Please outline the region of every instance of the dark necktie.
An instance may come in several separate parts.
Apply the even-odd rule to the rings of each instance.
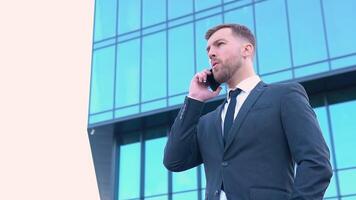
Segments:
[[[230,99],[230,103],[229,103],[225,117],[224,124],[224,144],[226,144],[228,136],[228,134],[232,126],[234,119],[234,115],[236,104],[236,98],[241,91],[242,90],[238,88],[234,90],[231,90],[229,93]]]

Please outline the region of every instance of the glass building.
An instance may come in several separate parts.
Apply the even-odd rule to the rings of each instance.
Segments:
[[[203,165],[184,172],[172,173],[164,168],[162,162],[167,133],[187,93],[192,75],[209,66],[204,35],[208,28],[221,23],[238,23],[246,25],[254,32],[257,40],[257,50],[255,60],[255,69],[265,83],[297,81],[303,85],[307,91],[318,118],[325,139],[330,149],[332,166],[334,174],[329,187],[325,195],[325,199],[356,200],[356,31],[356,1],[352,0],[166,0],[96,0],[94,25],[88,130],[99,190],[101,199],[130,200],[138,199],[161,200],[199,200],[204,199],[205,179]],[[213,101],[206,103],[204,113],[212,110],[224,99],[226,90]]]

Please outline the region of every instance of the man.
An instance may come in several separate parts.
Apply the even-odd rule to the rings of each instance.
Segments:
[[[207,45],[207,52],[210,59],[214,77],[218,82],[227,84],[229,92],[225,101],[213,111],[203,116],[201,114],[204,102],[217,96],[221,90],[221,86],[215,91],[209,90],[206,83],[207,77],[211,73],[208,69],[198,73],[192,78],[188,95],[169,133],[164,156],[164,164],[167,169],[176,172],[187,170],[203,163],[205,170],[207,182],[205,199],[212,200],[295,200],[300,199],[321,200],[332,176],[332,172],[329,160],[329,151],[322,136],[315,114],[308,101],[307,95],[303,87],[297,83],[271,84],[264,84],[254,72],[253,61],[255,49],[255,38],[247,27],[236,24],[222,24],[211,29],[206,33]],[[294,175],[295,164],[297,169]]]

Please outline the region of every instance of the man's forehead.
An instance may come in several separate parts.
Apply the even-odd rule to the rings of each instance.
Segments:
[[[220,29],[213,33],[210,38],[209,38],[207,42],[207,46],[209,46],[213,43],[219,40],[223,40],[221,39],[228,40],[231,36],[232,38],[232,30],[229,28],[223,28],[221,29]]]

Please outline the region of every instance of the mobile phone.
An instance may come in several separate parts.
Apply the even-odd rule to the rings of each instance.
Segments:
[[[207,83],[210,88],[214,91],[216,91],[216,90],[220,85],[220,83],[216,81],[213,74],[213,70],[211,68],[210,70],[211,74],[207,76]]]

